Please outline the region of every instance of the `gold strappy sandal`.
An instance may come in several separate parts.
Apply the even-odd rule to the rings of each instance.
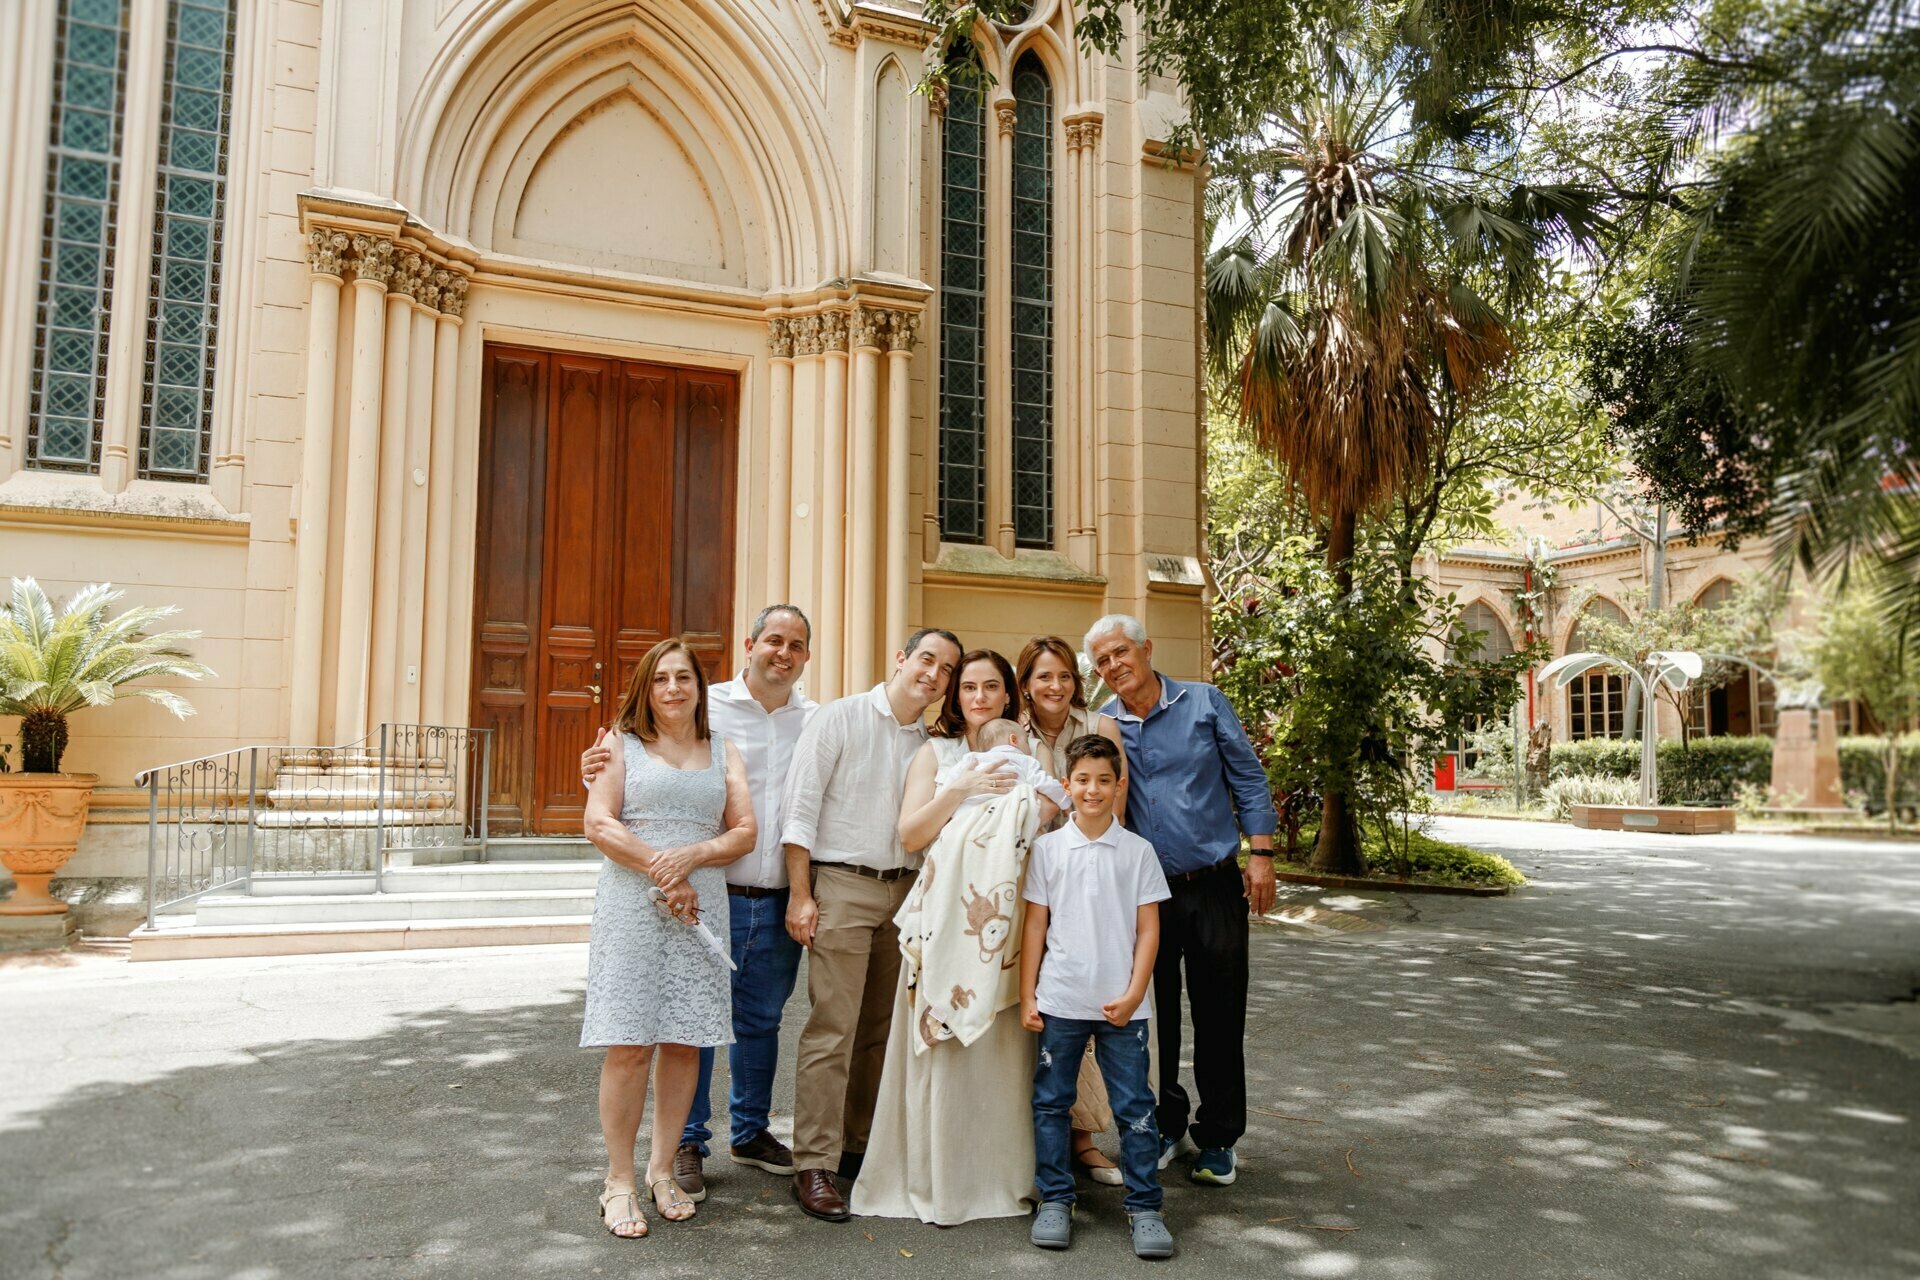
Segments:
[[[649,1182],[649,1191],[658,1212],[669,1222],[684,1222],[693,1217],[696,1211],[694,1202],[683,1193],[671,1175]],[[658,1188],[664,1184],[670,1188],[670,1196],[663,1201],[659,1195]]]
[[[617,1238],[626,1239],[643,1238],[649,1234],[649,1228],[640,1207],[637,1188],[616,1189],[608,1183],[603,1185],[603,1192],[599,1198],[600,1215],[608,1232]],[[638,1223],[639,1231],[624,1232],[619,1228]],[[616,1212],[611,1206],[620,1201],[625,1201],[622,1212]]]

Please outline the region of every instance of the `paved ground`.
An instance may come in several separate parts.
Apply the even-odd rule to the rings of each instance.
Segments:
[[[1376,930],[1332,933],[1279,925],[1257,932],[1250,1041],[1255,1105],[1239,1186],[1219,1191],[1170,1182],[1169,1214],[1182,1246],[1165,1275],[1342,1277],[1887,1277],[1920,1275],[1920,1018],[1920,849],[1775,837],[1697,841],[1493,821],[1445,820],[1439,833],[1510,852],[1535,882],[1512,900],[1328,895],[1318,905],[1375,921]],[[101,957],[0,973],[0,1276],[188,1278],[673,1275],[712,1277],[1134,1273],[1114,1191],[1089,1191],[1072,1253],[1046,1257],[1026,1246],[1020,1220],[941,1230],[892,1220],[833,1227],[801,1218],[780,1181],[719,1162],[712,1196],[691,1227],[658,1226],[651,1241],[613,1242],[595,1224],[594,1056],[575,1050],[585,949],[567,947],[391,956],[131,965]]]

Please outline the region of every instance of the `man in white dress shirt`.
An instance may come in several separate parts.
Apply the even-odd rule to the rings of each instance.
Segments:
[[[797,1049],[794,1130],[794,1195],[806,1213],[826,1221],[846,1221],[850,1214],[844,1194],[832,1181],[835,1168],[856,1177],[872,1123],[900,963],[898,931],[893,922],[922,859],[904,849],[897,830],[905,775],[916,752],[928,740],[923,713],[943,696],[963,653],[956,638],[942,629],[921,629],[908,638],[888,682],[832,702],[812,717],[795,750],[782,826],[791,886],[786,925],[794,940],[809,949],[810,1015]]]
[[[810,657],[811,623],[797,606],[776,603],[760,611],[745,644],[746,665],[735,679],[709,687],[709,727],[735,746],[744,761],[760,835],[753,852],[724,868],[730,899],[731,951],[737,968],[732,977],[732,1018],[735,1042],[730,1048],[730,1155],[733,1161],[780,1175],[793,1174],[793,1153],[767,1130],[777,1061],[782,1010],[794,990],[802,948],[787,932],[788,878],[780,822],[795,745],[817,705],[795,687]],[[713,1048],[701,1049],[698,1083],[675,1162],[676,1182],[695,1201],[706,1198],[703,1161],[709,1153]],[[582,758],[583,775],[591,779],[611,755],[598,741]]]

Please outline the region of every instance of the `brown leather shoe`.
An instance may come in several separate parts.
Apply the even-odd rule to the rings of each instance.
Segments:
[[[847,1222],[851,1215],[846,1201],[827,1172],[819,1169],[798,1170],[793,1177],[793,1193],[802,1210],[810,1216],[829,1222]]]
[[[707,1189],[704,1181],[703,1158],[697,1144],[683,1143],[676,1152],[673,1164],[674,1179],[680,1190],[695,1203],[703,1201],[707,1195]]]

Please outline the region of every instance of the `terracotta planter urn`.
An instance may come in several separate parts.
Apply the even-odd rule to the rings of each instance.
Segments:
[[[53,915],[67,912],[68,904],[49,895],[48,882],[72,856],[83,831],[97,774],[13,773],[0,775],[0,862],[15,878],[16,886],[12,899],[0,902],[0,915]]]

